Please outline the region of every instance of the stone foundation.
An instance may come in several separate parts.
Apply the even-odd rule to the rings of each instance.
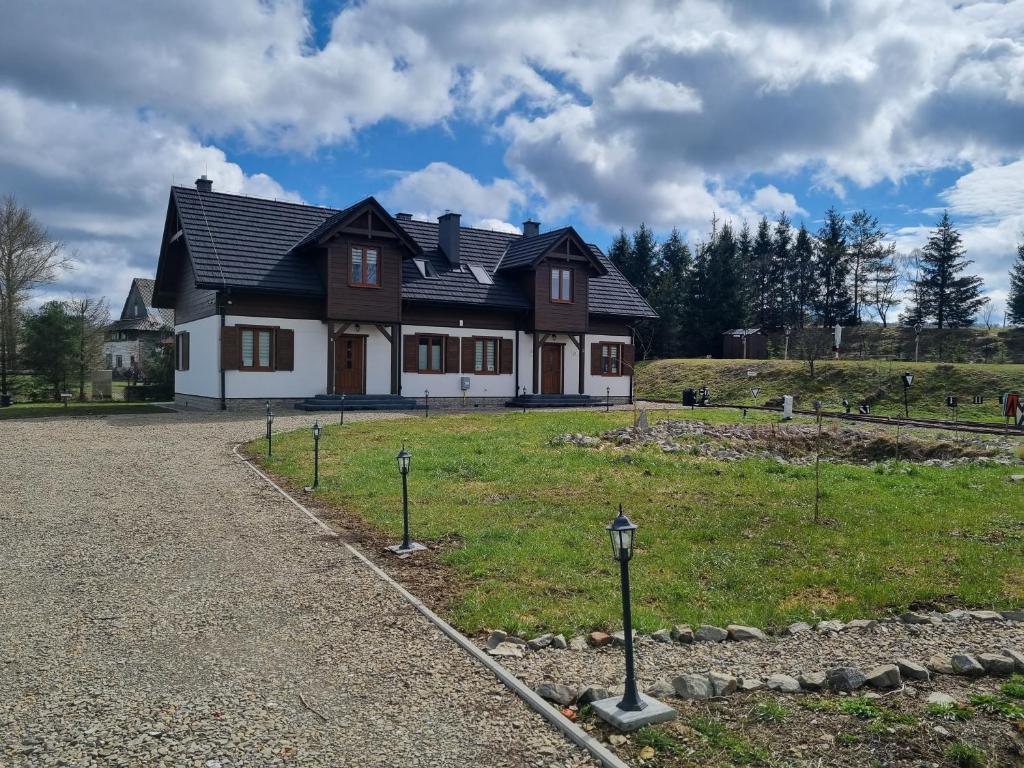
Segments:
[[[429,407],[431,411],[463,411],[505,409],[505,405],[512,397],[429,397]],[[220,398],[176,393],[174,397],[175,407],[184,410],[220,411]],[[264,411],[267,398],[226,398],[226,410],[234,412]],[[270,398],[270,404],[275,413],[282,414],[292,412],[296,404],[307,398]],[[629,404],[629,398],[624,396],[610,398],[611,405],[620,405]],[[424,404],[424,397],[412,398],[421,409]],[[597,407],[603,407],[604,399]]]

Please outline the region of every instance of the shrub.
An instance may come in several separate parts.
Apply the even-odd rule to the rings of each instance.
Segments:
[[[961,768],[983,768],[987,763],[985,753],[978,748],[967,743],[958,741],[950,745],[945,752],[945,756],[952,764]]]
[[[974,715],[974,711],[969,707],[954,702],[946,704],[932,704],[928,706],[928,713],[933,716],[942,719],[950,721],[962,721],[970,719]]]

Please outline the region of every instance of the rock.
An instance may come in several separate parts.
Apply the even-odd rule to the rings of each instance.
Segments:
[[[608,736],[608,741],[611,745],[616,746],[620,746],[624,745],[627,741],[626,737],[620,734],[612,734]]]
[[[916,624],[914,625],[928,624],[932,624],[932,617],[926,614],[910,611],[909,611],[899,615],[899,620],[906,624]]]
[[[1009,481],[1016,483],[1024,482],[1024,474],[1013,474],[1009,476]]]
[[[561,650],[567,648],[567,643],[566,639],[563,634],[559,634],[552,637],[551,647],[557,649]]]
[[[738,683],[737,689],[742,692],[751,692],[760,689],[764,687],[764,683],[762,680],[755,678],[741,678]]]
[[[768,640],[763,631],[754,627],[739,625],[728,625],[726,630],[729,639],[736,641],[761,640]]]
[[[506,632],[500,630],[496,630],[491,632],[487,639],[486,646],[489,649],[493,649],[497,647],[497,645],[505,641],[508,636]]]
[[[692,628],[688,625],[674,625],[671,631],[671,636],[673,640],[679,643],[688,644],[694,642],[694,634]]]
[[[1014,663],[1016,672],[1024,674],[1024,654],[1014,649],[1003,649],[1003,655],[1011,659]]]
[[[596,631],[589,634],[589,641],[592,646],[597,647],[603,647],[609,645],[612,641],[611,635],[604,632]]]
[[[859,669],[852,667],[840,667],[829,670],[826,674],[826,678],[829,688],[835,692],[851,692],[860,688],[866,683],[866,679],[863,673]]]
[[[927,667],[932,673],[954,675],[954,670],[951,663],[950,657],[939,654],[930,657],[926,664]]]
[[[709,699],[713,694],[713,687],[709,679],[703,675],[689,673],[680,675],[673,679],[671,683],[676,695],[684,699],[695,700]]]
[[[694,633],[694,640],[701,642],[721,642],[727,639],[728,635],[727,631],[719,627],[708,625],[701,625]]]
[[[649,760],[655,757],[656,751],[652,746],[648,745],[642,748],[639,752],[637,757],[641,760]]]
[[[878,622],[876,620],[866,619],[855,619],[846,624],[846,629],[853,629],[865,631],[870,631],[878,627]]]
[[[1002,611],[1001,614],[1004,619],[1008,621],[1020,622],[1024,622],[1024,610],[1010,610],[1006,611]]]
[[[644,692],[648,695],[657,698],[664,698],[673,695],[675,692],[673,685],[665,678],[659,678]]]
[[[574,636],[569,642],[569,650],[580,651],[588,649],[587,639],[582,636]]]
[[[932,692],[926,699],[926,704],[933,705],[944,706],[956,703],[955,699],[951,696],[942,692]]]
[[[938,735],[944,738],[952,738],[952,734],[949,730],[942,726],[936,726],[931,730]]]
[[[844,623],[838,620],[825,620],[819,622],[816,626],[816,630],[819,632],[841,632],[844,628]]]
[[[985,675],[985,670],[975,657],[968,654],[954,654],[951,658],[951,664],[954,674],[971,677],[979,677]]]
[[[569,705],[575,699],[576,691],[568,686],[552,682],[542,682],[534,688],[535,693],[547,700],[563,706]]]
[[[903,678],[913,680],[921,680],[926,681],[930,680],[930,674],[928,670],[925,666],[904,658],[896,659],[896,665]]]
[[[978,656],[977,659],[987,673],[994,676],[1002,676],[1009,677],[1014,673],[1015,663],[1013,659],[1001,654],[983,653]]]
[[[891,664],[877,666],[869,671],[866,676],[867,682],[873,687],[880,689],[891,689],[900,687],[902,683],[901,675],[898,666]]]
[[[671,643],[673,638],[669,629],[660,629],[651,634],[652,640],[663,643]]]
[[[818,691],[824,688],[826,684],[826,676],[824,672],[810,672],[801,674],[798,679],[801,688],[810,691]]]
[[[581,705],[591,704],[593,702],[611,697],[611,692],[606,688],[598,686],[587,686],[579,695],[576,702]]]
[[[969,619],[970,617],[969,613],[965,610],[961,609],[955,609],[942,614],[947,621],[963,621]]]
[[[725,673],[715,672],[711,672],[708,676],[713,688],[714,696],[718,697],[727,695],[733,693],[737,690],[737,679],[733,676]]]
[[[1001,613],[995,611],[985,610],[980,610],[976,611],[968,611],[971,618],[977,621],[987,622],[996,621],[1003,621],[1005,620]]]
[[[773,690],[785,693],[796,693],[800,691],[800,684],[798,680],[786,674],[773,674],[768,677],[766,681],[766,686],[769,690]]]
[[[527,642],[525,639],[515,636],[510,635],[506,638],[505,642],[523,646],[526,646]]]
[[[518,644],[507,642],[501,642],[495,648],[486,650],[489,655],[500,658],[522,658],[524,654],[523,646]]]
[[[619,647],[623,647],[625,644],[625,635],[624,631],[619,631],[612,633],[612,644]],[[635,643],[637,636],[637,632],[634,630],[632,634],[633,639]]]
[[[532,639],[527,642],[527,647],[531,650],[539,650],[548,647],[553,642],[553,634],[549,633],[546,633]]]
[[[793,636],[806,633],[812,631],[811,625],[805,622],[797,622],[790,624],[784,631],[784,635]]]

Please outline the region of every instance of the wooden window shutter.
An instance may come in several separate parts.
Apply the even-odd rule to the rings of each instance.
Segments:
[[[513,340],[504,338],[500,340],[499,362],[501,374],[512,374],[514,363],[514,349]]]
[[[621,366],[623,375],[632,375],[634,370],[635,356],[635,346],[631,344],[623,344],[621,350],[622,364]]]
[[[472,338],[462,338],[461,343],[462,352],[461,361],[461,369],[463,373],[473,373],[475,360],[475,340]]]
[[[418,337],[415,335],[405,335],[403,338],[403,371],[414,373],[418,371]]]
[[[175,334],[174,343],[174,367],[176,371],[182,370],[180,362],[181,360],[181,353],[182,333]]]
[[[290,329],[277,328],[275,335],[275,369],[281,371],[290,371],[294,370],[294,331]]]
[[[601,375],[601,343],[592,343],[590,346],[590,353],[591,357],[590,364],[590,371],[591,375]]]
[[[221,368],[224,370],[238,370],[240,363],[240,349],[238,328],[233,326],[225,326],[221,328]]]
[[[459,339],[448,336],[444,337],[445,343],[445,373],[459,372],[459,361],[460,354]]]
[[[185,332],[181,335],[182,349],[182,370],[185,371],[189,370],[190,332]]]

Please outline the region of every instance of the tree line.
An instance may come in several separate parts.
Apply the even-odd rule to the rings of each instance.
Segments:
[[[943,214],[923,247],[908,254],[899,253],[876,218],[864,209],[848,217],[832,206],[815,232],[781,212],[773,222],[763,216],[752,229],[746,221],[739,227],[713,218],[707,238],[691,247],[675,228],[660,244],[645,223],[628,236],[624,229],[614,238],[609,257],[658,313],[660,318],[642,323],[637,329],[638,342],[645,357],[683,357],[721,354],[723,332],[736,328],[755,327],[771,330],[855,325],[875,319],[885,327],[894,322],[950,328],[971,325],[989,304],[980,276],[967,273],[970,265],[960,234],[947,213]],[[1014,296],[1011,285],[1011,321],[1024,323],[1024,244],[1011,283],[1017,286],[1018,315],[1012,315]],[[893,314],[902,303],[905,310],[897,317]]]

